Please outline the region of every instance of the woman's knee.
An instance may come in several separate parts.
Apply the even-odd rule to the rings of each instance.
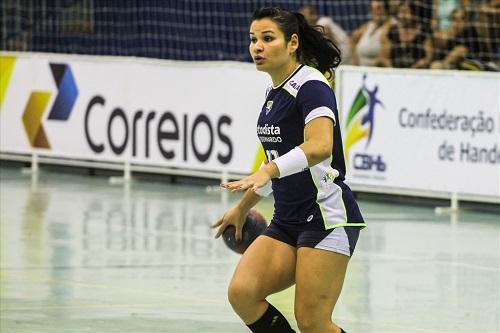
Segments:
[[[311,333],[324,331],[333,325],[333,323],[330,316],[320,316],[311,309],[307,309],[304,307],[295,307],[295,316],[298,327],[301,333]]]
[[[256,288],[252,284],[246,283],[242,281],[231,281],[231,282],[228,288],[228,299],[233,308],[245,307],[253,303],[258,301],[258,294]]]

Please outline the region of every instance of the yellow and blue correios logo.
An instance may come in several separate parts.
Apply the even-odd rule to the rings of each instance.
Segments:
[[[78,90],[70,66],[66,64],[51,63],[50,68],[57,87],[58,91],[47,118],[51,120],[65,121],[69,118],[78,95]],[[44,114],[51,96],[51,92],[47,91],[33,91],[29,97],[23,113],[22,120],[30,145],[35,148],[43,148],[50,149],[51,147],[46,134],[42,123]]]
[[[375,114],[378,106],[384,107],[382,102],[377,96],[380,87],[376,84],[371,90],[366,86],[367,75],[364,73],[362,85],[359,89],[356,95],[347,115],[345,124],[347,132],[345,143],[346,159],[348,162],[350,159],[350,150],[354,144],[363,139],[366,139],[365,149],[368,147],[373,137],[375,126]],[[355,169],[369,170],[376,166],[377,171],[385,171],[386,166],[380,155],[374,156],[367,154],[355,154],[353,164]]]

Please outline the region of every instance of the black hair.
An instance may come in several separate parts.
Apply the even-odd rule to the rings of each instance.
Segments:
[[[268,18],[277,24],[280,29],[284,34],[286,42],[289,42],[293,34],[297,34],[299,39],[299,46],[296,52],[297,60],[305,64],[313,67],[324,73],[328,73],[332,74],[341,61],[341,54],[339,48],[322,34],[323,27],[309,25],[302,14],[275,7],[265,7],[256,10],[253,15],[252,21]]]
[[[400,2],[398,8],[403,7],[401,6],[406,6],[408,7],[410,11],[410,14],[415,22],[419,20],[417,19],[420,15],[422,11],[423,7],[420,4],[413,1],[408,0],[404,0]]]

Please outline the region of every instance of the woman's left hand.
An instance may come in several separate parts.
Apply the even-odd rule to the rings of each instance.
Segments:
[[[220,185],[224,188],[230,190],[233,192],[241,192],[251,188],[255,191],[259,188],[265,186],[271,179],[271,175],[264,169],[266,168],[261,168],[253,174],[240,180],[224,183]]]

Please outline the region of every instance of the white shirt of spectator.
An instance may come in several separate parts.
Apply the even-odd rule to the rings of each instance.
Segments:
[[[374,61],[378,56],[381,50],[381,40],[382,34],[384,30],[384,25],[377,28],[375,22],[369,22],[367,27],[356,46],[356,50],[359,61],[359,65],[364,66],[372,66]]]

